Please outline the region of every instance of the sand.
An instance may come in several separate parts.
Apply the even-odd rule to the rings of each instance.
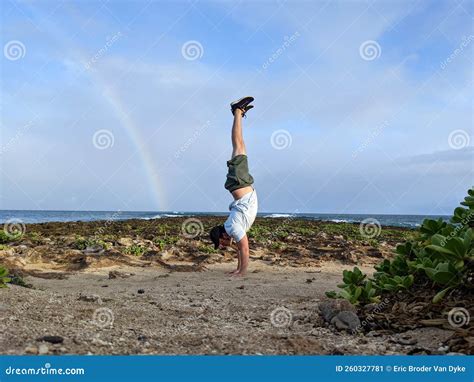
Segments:
[[[302,221],[286,221],[262,220],[257,222],[255,232],[251,239],[251,261],[249,271],[245,277],[235,278],[225,274],[236,267],[235,252],[229,251],[216,253],[209,249],[209,241],[205,232],[218,219],[208,218],[202,235],[190,239],[179,236],[181,222],[175,219],[164,222],[129,221],[112,223],[52,223],[28,226],[25,236],[0,250],[0,262],[22,275],[25,282],[34,286],[30,288],[13,285],[0,290],[0,353],[5,354],[403,354],[418,353],[443,354],[450,350],[443,345],[453,332],[439,328],[415,328],[411,330],[387,331],[375,324],[356,333],[342,332],[322,319],[318,306],[326,300],[325,291],[337,289],[342,277],[342,271],[357,266],[369,274],[374,271],[373,265],[389,255],[405,230],[383,230],[375,249],[372,244],[358,238],[358,227]],[[81,249],[84,239],[106,242],[106,251],[91,243]],[[137,255],[128,251],[135,246],[147,247],[146,251]],[[278,227],[285,227],[281,235]]]

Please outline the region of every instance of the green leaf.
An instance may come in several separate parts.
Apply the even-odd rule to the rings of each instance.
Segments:
[[[351,295],[347,290],[341,290],[339,293],[340,296],[348,300],[350,300],[352,296]]]
[[[449,287],[444,289],[439,292],[433,297],[432,302],[436,304],[437,303],[441,301],[449,290],[453,288],[454,287]]]
[[[333,291],[328,291],[324,293],[326,294],[325,295],[329,298],[337,298],[337,292]]]
[[[449,255],[456,256],[456,254],[452,251],[446,248],[446,247],[435,245],[429,245],[425,248],[431,249],[440,253],[448,254]]]
[[[412,275],[408,275],[403,281],[403,286],[407,289],[412,286],[412,285],[414,281],[414,276]]]
[[[445,263],[441,263],[437,265],[436,269],[428,275],[432,280],[439,284],[444,285],[451,283],[456,280],[457,276],[456,270],[452,264],[447,262]]]
[[[360,286],[356,288],[354,293],[354,297],[357,301],[358,300],[362,292],[362,288]]]

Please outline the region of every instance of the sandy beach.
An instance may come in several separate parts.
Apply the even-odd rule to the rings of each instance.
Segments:
[[[324,292],[337,289],[343,269],[352,269],[355,265],[370,275],[375,264],[384,258],[389,258],[394,245],[412,232],[405,229],[384,227],[376,240],[370,241],[360,237],[358,225],[282,219],[259,219],[251,232],[251,262],[249,272],[244,278],[229,277],[226,273],[235,267],[235,252],[213,251],[206,230],[219,218],[201,218],[202,230],[193,237],[183,237],[182,229],[185,219],[174,218],[154,221],[140,221],[33,224],[26,226],[25,234],[17,241],[2,245],[1,263],[30,287],[12,285],[0,290],[0,336],[2,354],[444,354],[457,351],[456,332],[441,323],[429,325],[404,319],[396,310],[402,303],[393,300],[369,323],[364,321],[365,313],[353,307],[345,307],[359,316],[363,325],[356,333],[336,327],[321,316],[320,304],[328,299]],[[441,309],[430,311],[420,305],[419,311],[429,318],[442,317]],[[399,329],[391,322],[394,316],[400,316]]]

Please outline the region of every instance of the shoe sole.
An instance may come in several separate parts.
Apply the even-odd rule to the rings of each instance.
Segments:
[[[243,101],[248,99],[248,102],[242,104],[244,107],[248,105],[249,104],[254,101],[254,97],[248,96],[244,97],[243,97],[235,101],[234,101],[230,104],[232,112],[233,112],[236,107]]]

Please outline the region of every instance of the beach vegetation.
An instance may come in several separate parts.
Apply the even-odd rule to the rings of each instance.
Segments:
[[[145,247],[140,245],[134,244],[125,249],[124,252],[124,253],[129,255],[140,256],[144,254],[148,249]]]
[[[27,283],[19,274],[9,274],[9,278],[10,278],[9,284],[16,285],[27,288],[33,288],[32,284]]]
[[[209,254],[219,253],[219,250],[215,249],[214,249],[213,245],[208,245],[200,244],[198,248],[199,251],[204,253]]]
[[[292,231],[298,234],[307,236],[314,235],[315,233],[315,231],[313,229],[305,227],[296,227],[292,229]]]
[[[1,230],[0,231],[0,244],[5,244],[16,241],[17,240],[21,237],[21,233],[18,235],[7,234],[3,229]]]
[[[270,244],[270,248],[273,250],[282,250],[286,248],[286,245],[283,243],[279,241],[275,241]]]
[[[4,288],[7,287],[7,282],[8,284],[11,280],[10,276],[9,278],[9,273],[8,269],[2,266],[0,266],[0,288]]]
[[[108,244],[102,240],[100,239],[95,238],[91,238],[77,237],[72,245],[73,248],[80,250],[84,250],[88,248],[89,247],[100,247],[103,249],[108,249]]]
[[[40,233],[36,232],[37,231],[33,231],[31,232],[27,232],[27,234],[26,234],[28,238],[29,239],[35,244],[41,243],[41,237]]]
[[[154,244],[158,246],[161,249],[159,250],[164,250],[167,246],[174,245],[178,242],[180,238],[177,236],[165,236],[163,237],[155,237],[153,240]]]
[[[352,271],[344,271],[342,284],[337,286],[342,290],[338,292],[333,291],[325,293],[328,297],[337,298],[344,298],[355,304],[368,302],[379,299],[382,294],[403,291],[409,291],[413,286],[427,288],[433,291],[432,303],[438,303],[449,293],[459,288],[470,287],[469,279],[472,275],[472,264],[474,260],[474,188],[471,188],[460,207],[456,208],[449,222],[438,219],[425,219],[416,234],[411,236],[409,240],[396,246],[394,259],[386,259],[376,266],[374,276],[369,280],[357,267]],[[374,289],[369,298],[362,292],[369,286]]]

